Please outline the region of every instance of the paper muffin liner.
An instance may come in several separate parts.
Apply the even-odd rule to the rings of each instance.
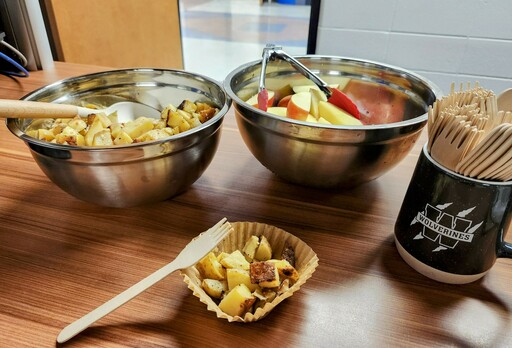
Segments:
[[[229,253],[237,250],[241,251],[244,246],[246,241],[253,235],[260,236],[265,236],[268,240],[274,253],[282,250],[287,243],[293,247],[295,252],[295,267],[299,275],[298,280],[285,292],[276,297],[272,302],[268,302],[264,306],[259,308],[253,313],[247,313],[242,317],[228,315],[221,310],[216,303],[201,287],[202,278],[197,268],[192,266],[181,271],[184,281],[192,291],[194,296],[198,297],[202,303],[206,304],[208,310],[215,312],[218,318],[226,319],[230,322],[240,322],[247,323],[259,320],[265,317],[276,306],[285,299],[293,295],[312,275],[318,265],[318,258],[314,251],[305,243],[295,236],[277,227],[261,223],[251,222],[235,222],[230,224],[233,229],[219,245],[213,250],[217,254],[223,251]]]

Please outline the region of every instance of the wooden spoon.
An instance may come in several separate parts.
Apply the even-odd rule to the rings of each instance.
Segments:
[[[512,111],[512,88],[510,88],[503,91],[498,95],[497,100],[498,110],[511,111]]]
[[[156,118],[160,117],[161,112],[147,105],[135,102],[118,102],[104,109],[94,109],[72,105],[52,103],[20,100],[10,100],[0,99],[0,117],[11,118],[28,118],[32,119],[41,118],[72,118],[76,116],[86,117],[90,114],[95,114],[103,112],[107,115],[117,111],[119,121],[124,122],[131,121],[142,116]]]

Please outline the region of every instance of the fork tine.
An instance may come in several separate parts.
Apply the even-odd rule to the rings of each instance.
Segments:
[[[225,223],[218,231],[214,231],[211,236],[215,241],[217,243],[223,240],[226,236],[231,230],[231,226],[229,223]]]
[[[225,224],[226,220],[227,220],[225,216],[224,218],[223,218],[213,226],[203,233],[204,234],[212,234],[218,231],[219,227],[224,224]]]

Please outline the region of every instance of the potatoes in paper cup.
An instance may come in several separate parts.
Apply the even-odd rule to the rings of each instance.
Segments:
[[[255,235],[259,237],[263,235],[268,239],[273,251],[282,250],[286,244],[292,246],[295,252],[295,267],[299,275],[298,280],[285,292],[279,295],[272,301],[267,303],[262,307],[257,308],[254,313],[248,312],[243,316],[232,316],[225,313],[221,310],[216,302],[205,292],[201,286],[203,280],[199,271],[195,265],[181,271],[184,281],[195,296],[199,298],[201,302],[207,305],[207,309],[216,313],[217,317],[226,319],[230,322],[242,322],[246,323],[256,321],[263,318],[277,305],[285,299],[293,295],[312,275],[318,265],[318,258],[314,251],[303,241],[291,234],[274,226],[261,223],[251,222],[236,222],[231,224],[234,230],[221,242],[214,251],[217,254],[223,251],[230,253],[236,250],[242,250],[246,242],[251,236]]]

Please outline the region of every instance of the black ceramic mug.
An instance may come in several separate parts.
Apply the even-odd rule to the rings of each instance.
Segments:
[[[474,281],[485,275],[499,257],[512,258],[512,244],[504,242],[503,238],[510,226],[512,215],[512,182],[499,182],[478,180],[457,174],[438,164],[429,154],[426,146],[424,146],[415,169],[395,225],[395,241],[397,249],[404,260],[417,271],[428,277],[441,282],[456,284],[462,284]]]

